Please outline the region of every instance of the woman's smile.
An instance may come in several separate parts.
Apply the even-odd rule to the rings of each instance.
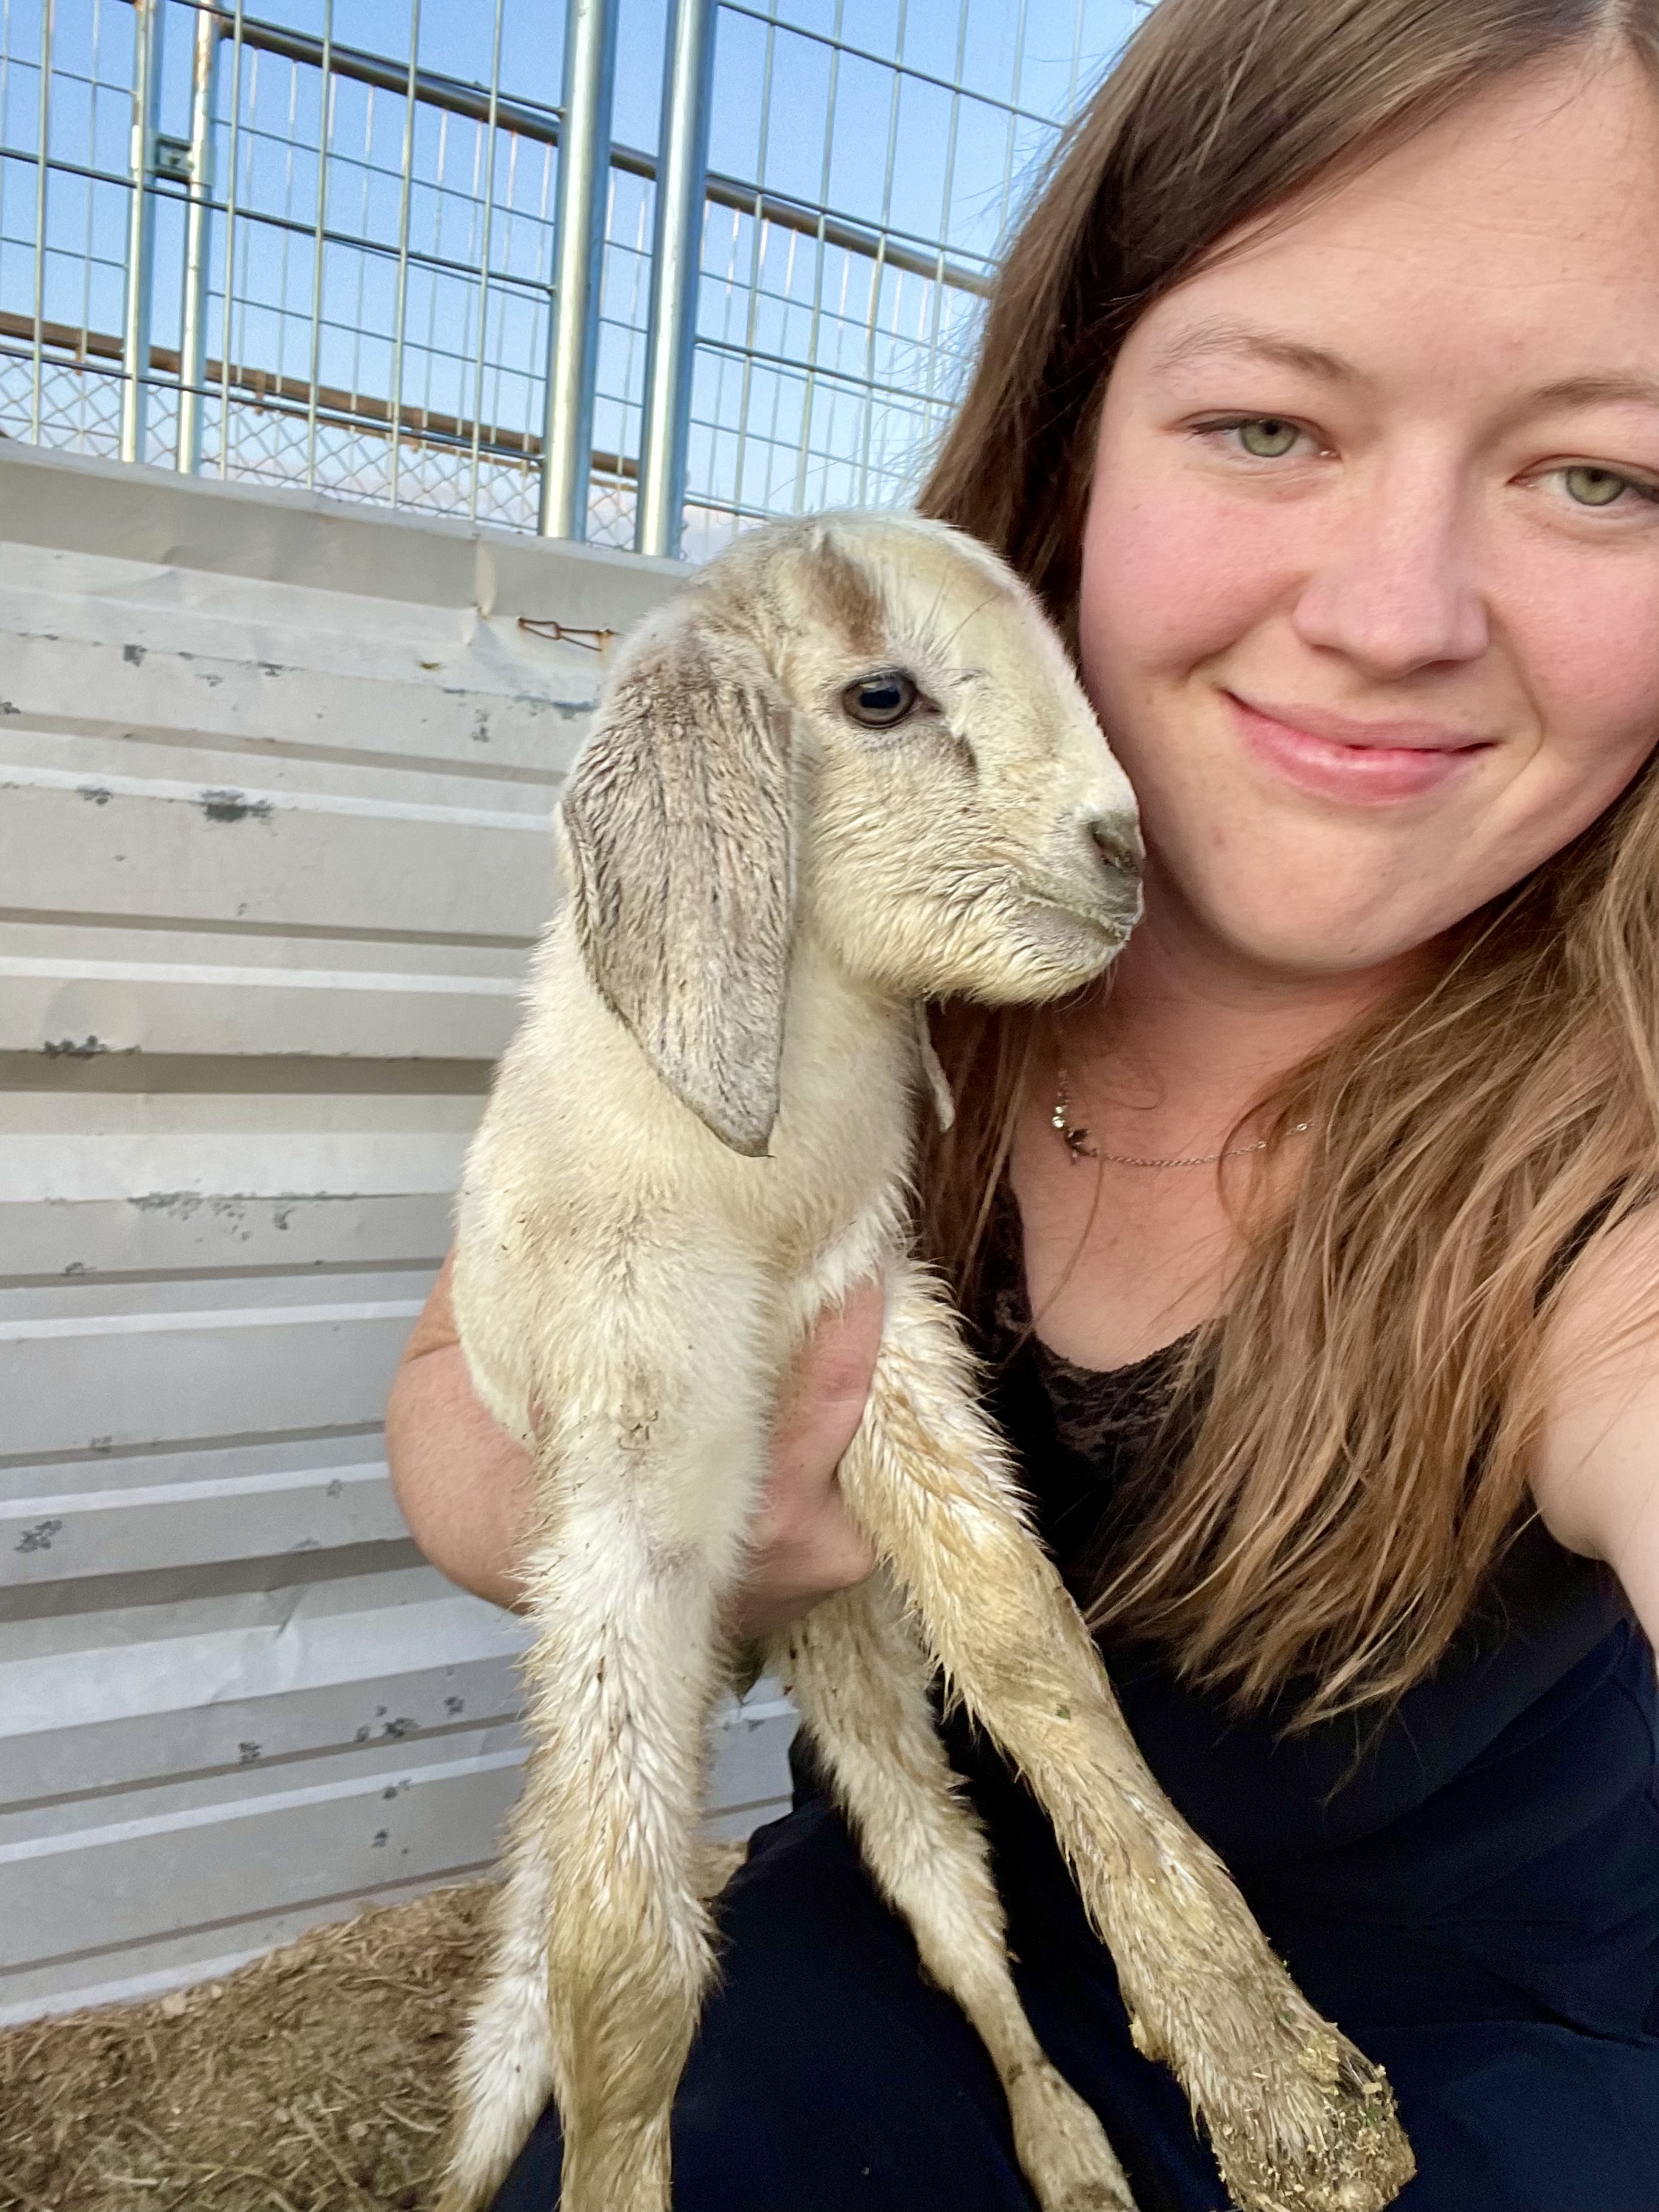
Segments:
[[[1250,758],[1307,793],[1351,805],[1380,805],[1421,797],[1459,777],[1495,743],[1427,721],[1363,720],[1309,706],[1251,702],[1224,688],[1220,694],[1231,724]]]
[[[1595,128],[1583,77],[1522,72],[1494,94],[1481,131],[1443,121],[1273,222],[1231,239],[1146,309],[1126,338],[1105,386],[1082,560],[1078,638],[1087,687],[1138,797],[1148,852],[1148,927],[1194,928],[1222,969],[1279,978],[1388,969],[1512,884],[1597,818],[1652,752],[1659,676],[1659,242],[1649,185],[1659,179],[1659,118],[1647,74],[1630,59],[1596,65]]]

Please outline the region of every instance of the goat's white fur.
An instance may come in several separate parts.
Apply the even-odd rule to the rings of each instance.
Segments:
[[[916,1003],[957,994],[998,1002],[1061,995],[1099,973],[1134,916],[1133,802],[1055,640],[1022,586],[971,540],[911,520],[845,517],[768,527],[738,542],[624,647],[561,812],[571,899],[552,925],[468,1166],[459,1217],[456,1312],[480,1396],[535,1455],[538,1530],[529,1568],[532,1768],[513,1826],[490,1972],[466,2040],[445,2212],[472,2212],[501,2179],[550,2089],[564,2118],[564,2212],[667,2212],[669,2111],[712,1964],[695,1862],[704,1729],[725,1674],[720,1607],[740,1579],[780,1387],[812,1321],[864,1277],[885,1275],[887,1321],[869,1409],[841,1473],[846,1500],[883,1562],[870,1583],[820,1606],[771,1649],[880,1887],[910,1924],[928,1973],[960,2000],[1007,2089],[1020,2156],[1045,2212],[1128,2211],[1130,2191],[1096,2118],[1042,2056],[1014,1992],[984,1841],[951,1775],[927,1707],[935,1669],[1024,1773],[1053,1820],[1092,1918],[1111,1944],[1143,2048],[1168,2058],[1205,2118],[1229,2185],[1245,2212],[1372,2212],[1411,2171],[1382,2079],[1309,2007],[1283,1974],[1218,1862],[1176,1816],[1130,1741],[1083,1623],[1031,1534],[1006,1449],[976,1406],[972,1370],[942,1291],[910,1255],[907,1198],[916,1097],[939,1080],[918,1041]],[[897,666],[915,676],[922,705],[890,732],[859,727],[842,702],[853,679]]]

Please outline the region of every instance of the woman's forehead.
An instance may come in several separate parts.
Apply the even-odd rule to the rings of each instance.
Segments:
[[[1247,233],[1225,240],[1206,264],[1158,301],[1135,326],[1129,343],[1143,368],[1164,376],[1224,358],[1256,360],[1330,379],[1377,365],[1354,356],[1388,350],[1391,330],[1414,356],[1430,334],[1435,353],[1458,356],[1480,345],[1512,355],[1515,376],[1636,378],[1659,371],[1659,100],[1649,73],[1626,48],[1597,55],[1578,54],[1516,73],[1346,178],[1310,192]]]

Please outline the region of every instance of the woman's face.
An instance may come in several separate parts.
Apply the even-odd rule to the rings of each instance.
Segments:
[[[1659,737],[1659,102],[1636,62],[1624,58],[1528,70],[1154,304],[1133,330],[1109,380],[1085,542],[1079,633],[1085,683],[1140,799],[1149,851],[1148,916],[1247,972],[1332,975],[1399,959],[1513,883],[1593,820],[1626,786]]]

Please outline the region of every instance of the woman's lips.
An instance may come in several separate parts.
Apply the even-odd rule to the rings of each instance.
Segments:
[[[1474,757],[1490,748],[1488,739],[1470,739],[1429,723],[1356,721],[1318,710],[1258,708],[1225,691],[1223,695],[1247,750],[1258,760],[1306,792],[1352,803],[1382,802],[1413,797],[1437,788],[1462,772]]]

